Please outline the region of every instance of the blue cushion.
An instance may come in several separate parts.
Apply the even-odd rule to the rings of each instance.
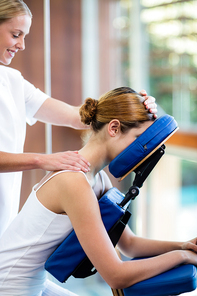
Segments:
[[[182,265],[178,267],[151,278],[140,282],[134,285],[123,290],[124,292],[124,296],[159,296],[174,295],[178,295],[181,293],[189,292],[196,289],[197,285],[197,269],[195,266],[188,264],[190,265]]]
[[[112,175],[117,178],[124,176],[128,172],[156,148],[166,140],[177,128],[177,123],[172,116],[166,114],[166,115],[162,116],[154,121],[152,125],[144,132],[133,142],[116,157],[112,161],[109,165],[109,170]]]
[[[78,266],[86,257],[86,255],[81,246],[74,231],[74,229],[51,255],[48,259],[45,264],[45,269],[61,282],[65,282],[69,276],[71,276]],[[117,203],[119,203],[123,200],[124,196],[116,187],[112,188],[103,195],[99,201],[99,203],[101,214],[106,230],[109,232],[120,219],[124,216],[125,212],[123,208],[119,207]]]

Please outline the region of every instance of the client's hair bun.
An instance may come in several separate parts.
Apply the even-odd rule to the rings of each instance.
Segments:
[[[87,98],[84,103],[81,107],[79,112],[80,114],[82,123],[87,124],[85,125],[90,125],[96,118],[97,109],[98,101],[94,99],[90,98]]]

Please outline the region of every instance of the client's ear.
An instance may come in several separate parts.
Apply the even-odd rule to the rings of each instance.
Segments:
[[[120,131],[120,121],[116,119],[113,119],[113,120],[109,122],[108,127],[108,131],[110,136],[113,137],[117,135]]]

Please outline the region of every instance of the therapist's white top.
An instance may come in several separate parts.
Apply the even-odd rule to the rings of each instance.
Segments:
[[[43,103],[47,98],[49,97],[23,78],[20,72],[14,69],[0,65],[0,151],[14,153],[23,153],[23,150],[26,132],[26,122],[31,125],[37,121],[33,117]],[[0,173],[0,237],[9,224],[17,214],[19,206],[22,172],[15,172],[13,173]]]
[[[0,239],[0,295],[7,296],[35,296],[40,295],[41,291],[45,288],[46,274],[44,267],[45,262],[47,259],[57,247],[68,235],[73,229],[70,219],[67,215],[57,214],[45,208],[37,198],[36,193],[41,186],[56,175],[66,171],[60,171],[53,175],[49,174],[45,181],[38,187],[34,186],[30,195],[20,212],[9,226]],[[97,176],[101,181],[102,187],[99,191],[101,195],[104,193],[105,187],[104,177],[105,172],[100,172]],[[96,189],[97,184],[92,187],[95,192],[99,190]]]

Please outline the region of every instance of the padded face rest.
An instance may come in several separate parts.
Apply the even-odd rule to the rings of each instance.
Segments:
[[[197,268],[193,265],[183,265],[179,266],[161,274],[146,280],[140,282],[134,285],[123,290],[124,292],[124,296],[158,296],[173,295],[177,295],[195,290],[197,286]]]
[[[172,116],[168,115],[164,115],[154,121],[152,125],[148,128],[133,142],[116,157],[112,161],[109,165],[109,170],[112,175],[117,178],[124,176],[128,172],[141,161],[158,146],[166,140],[172,132],[176,130],[178,126],[177,123]]]

